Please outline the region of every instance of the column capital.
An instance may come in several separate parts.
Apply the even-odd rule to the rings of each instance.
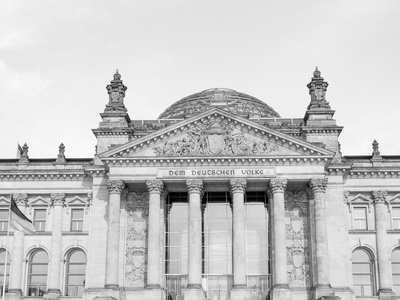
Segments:
[[[64,206],[65,202],[65,200],[66,194],[62,193],[53,193],[51,194],[50,195],[51,201],[53,206]]]
[[[153,193],[157,194],[161,194],[162,190],[163,192],[164,184],[162,180],[147,180],[146,183],[147,188],[150,194],[154,194]]]
[[[19,194],[14,194],[13,193],[12,198],[17,205],[20,206],[25,206],[27,205],[28,195],[29,194],[21,193]]]
[[[327,187],[328,180],[325,176],[324,178],[312,178],[309,183],[309,184],[311,188],[314,193],[319,192],[323,192],[324,194]]]
[[[284,193],[286,189],[288,180],[285,178],[274,178],[270,180],[269,185],[271,190],[273,194],[276,193]]]
[[[120,180],[115,180],[117,181],[108,181],[106,182],[107,186],[107,188],[110,194],[121,194],[124,188],[125,188],[125,184],[124,181]]]
[[[245,179],[231,179],[230,182],[230,188],[231,194],[238,193],[242,193],[243,195],[246,191],[247,187],[247,180]]]
[[[387,191],[382,191],[374,190],[376,191],[372,191],[372,197],[374,201],[374,204],[383,203],[387,202],[386,201]]]
[[[186,180],[186,184],[188,189],[189,194],[194,193],[204,194],[202,193],[204,192],[203,185],[203,181],[198,179],[189,179],[191,180]]]

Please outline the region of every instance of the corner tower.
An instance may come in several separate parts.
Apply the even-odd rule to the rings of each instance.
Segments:
[[[307,85],[311,99],[304,117],[304,124],[301,129],[301,133],[305,138],[307,142],[323,144],[326,149],[333,151],[336,153],[333,159],[332,163],[340,163],[341,159],[340,146],[338,141],[338,137],[342,131],[343,127],[336,125],[336,120],[332,118],[335,112],[330,106],[325,96],[328,84],[321,75],[321,73],[316,66],[311,82]]]
[[[125,93],[127,88],[123,83],[121,76],[117,70],[113,77],[113,80],[106,87],[109,97],[109,101],[105,108],[103,113],[100,114],[102,120],[99,124],[98,128],[92,130],[97,139],[96,153],[96,157],[100,154],[111,149],[115,145],[119,145],[128,142],[133,131],[133,130],[130,126],[131,121],[124,103]]]

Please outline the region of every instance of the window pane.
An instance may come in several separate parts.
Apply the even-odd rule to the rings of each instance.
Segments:
[[[31,267],[31,273],[34,274],[46,274],[48,270],[47,264],[32,264]]]
[[[398,263],[392,263],[392,272],[395,273],[399,273],[400,275],[400,264]]]
[[[0,220],[8,220],[8,210],[0,210]]]
[[[371,277],[368,273],[368,275],[355,275],[354,273],[353,278],[353,280],[355,284],[371,284]]]
[[[393,207],[392,210],[392,217],[396,218],[400,218],[400,207]]]
[[[33,255],[32,262],[39,263],[48,263],[48,257],[46,252],[42,251],[39,251],[37,252]]]
[[[369,274],[371,270],[370,269],[370,264],[368,263],[364,264],[358,263],[354,263],[353,266],[353,273],[365,273]]]
[[[46,210],[35,210],[34,214],[34,218],[37,219],[46,219]]]
[[[71,212],[71,218],[75,220],[79,219],[79,220],[83,219],[84,213],[83,209],[73,209]]]
[[[85,273],[86,265],[84,264],[69,264],[68,273],[83,274]]]
[[[86,256],[84,252],[82,251],[74,251],[70,256],[69,262],[77,262],[86,263]]]
[[[352,257],[352,261],[355,262],[369,262],[370,260],[370,258],[367,252],[363,250],[357,250],[353,252]]]
[[[392,259],[391,257],[392,262],[399,262],[400,264],[400,251],[399,249],[395,249],[392,253]]]

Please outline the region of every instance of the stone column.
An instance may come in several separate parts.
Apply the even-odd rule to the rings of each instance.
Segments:
[[[120,224],[120,208],[121,194],[125,186],[124,181],[118,180],[120,181],[107,181],[107,188],[109,192],[108,213],[108,223],[106,253],[106,268],[105,289],[118,289],[119,287],[118,281],[119,263],[119,246]]]
[[[380,299],[384,298],[385,299],[394,298],[394,294],[392,290],[392,285],[390,273],[391,273],[389,263],[389,255],[387,247],[387,237],[386,220],[388,216],[387,209],[385,201],[386,200],[387,192],[385,191],[372,191],[372,197],[374,201],[375,213],[376,237],[377,256],[378,262],[378,275],[379,287],[378,294]]]
[[[278,299],[290,299],[292,298],[290,289],[287,280],[287,260],[286,237],[285,211],[284,202],[284,195],[287,185],[287,179],[281,178],[270,179],[270,187],[272,195],[272,226],[273,230],[272,235],[274,243],[273,246],[273,256],[274,284],[272,288],[271,295],[273,300]]]
[[[328,179],[326,178],[316,178],[310,180],[310,186],[314,194],[315,230],[315,239],[316,261],[317,279],[315,287],[314,285],[315,300],[323,296],[334,296],[334,293],[331,287],[329,269],[329,258],[327,234],[327,222],[325,206],[325,191],[327,187]]]
[[[47,295],[43,298],[58,298],[61,293],[60,284],[60,276],[62,256],[62,233],[63,213],[63,209],[65,202],[65,194],[61,193],[57,194],[52,194],[50,195],[53,208],[53,217],[52,232],[50,256],[50,266],[49,270],[48,279],[49,284],[48,286]]]
[[[22,296],[22,272],[23,266],[24,244],[24,232],[16,230],[14,231],[13,254],[10,275],[9,289],[8,294],[18,296]],[[25,210],[27,202],[28,194],[13,194],[13,199],[22,213],[25,214]]]
[[[246,246],[245,223],[244,200],[244,196],[247,186],[247,179],[230,179],[230,186],[233,202],[233,284],[233,288],[231,292],[231,299],[246,299],[250,298],[250,294],[247,289],[246,278]]]
[[[201,203],[201,199],[203,192],[203,181],[195,179],[193,180],[187,180],[186,183],[189,195],[189,217],[188,240],[188,285],[185,291],[185,300],[190,299],[204,299],[204,292],[202,288],[202,236]]]
[[[146,183],[149,193],[149,214],[148,237],[148,250],[147,273],[147,284],[146,288],[149,290],[154,290],[145,298],[152,299],[157,299],[162,296],[160,290],[161,292],[160,279],[160,256],[162,252],[160,250],[160,202],[161,201],[160,196],[163,190],[164,186],[163,181],[159,180],[148,180]]]

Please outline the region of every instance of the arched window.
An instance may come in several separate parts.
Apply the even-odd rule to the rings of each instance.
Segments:
[[[392,276],[393,286],[393,290],[398,297],[400,294],[400,248],[396,248],[392,253],[391,261],[392,265]]]
[[[85,253],[81,250],[75,249],[68,254],[66,264],[66,281],[65,296],[73,296],[78,297],[82,296],[84,290],[85,282],[86,261],[86,257]]]
[[[47,287],[48,262],[48,257],[47,253],[43,250],[38,250],[33,252],[29,259],[28,266],[28,296],[43,296],[46,291]]]
[[[354,289],[356,296],[369,296],[374,295],[374,273],[373,258],[369,251],[359,248],[353,252],[352,257],[352,265],[353,283]]]
[[[6,279],[5,290],[6,292],[8,291],[8,287],[10,268],[10,254],[8,251],[7,258],[7,266],[6,263],[6,251],[3,247],[2,249],[1,247],[0,252],[0,295],[3,295],[3,286],[5,270],[6,267]]]

